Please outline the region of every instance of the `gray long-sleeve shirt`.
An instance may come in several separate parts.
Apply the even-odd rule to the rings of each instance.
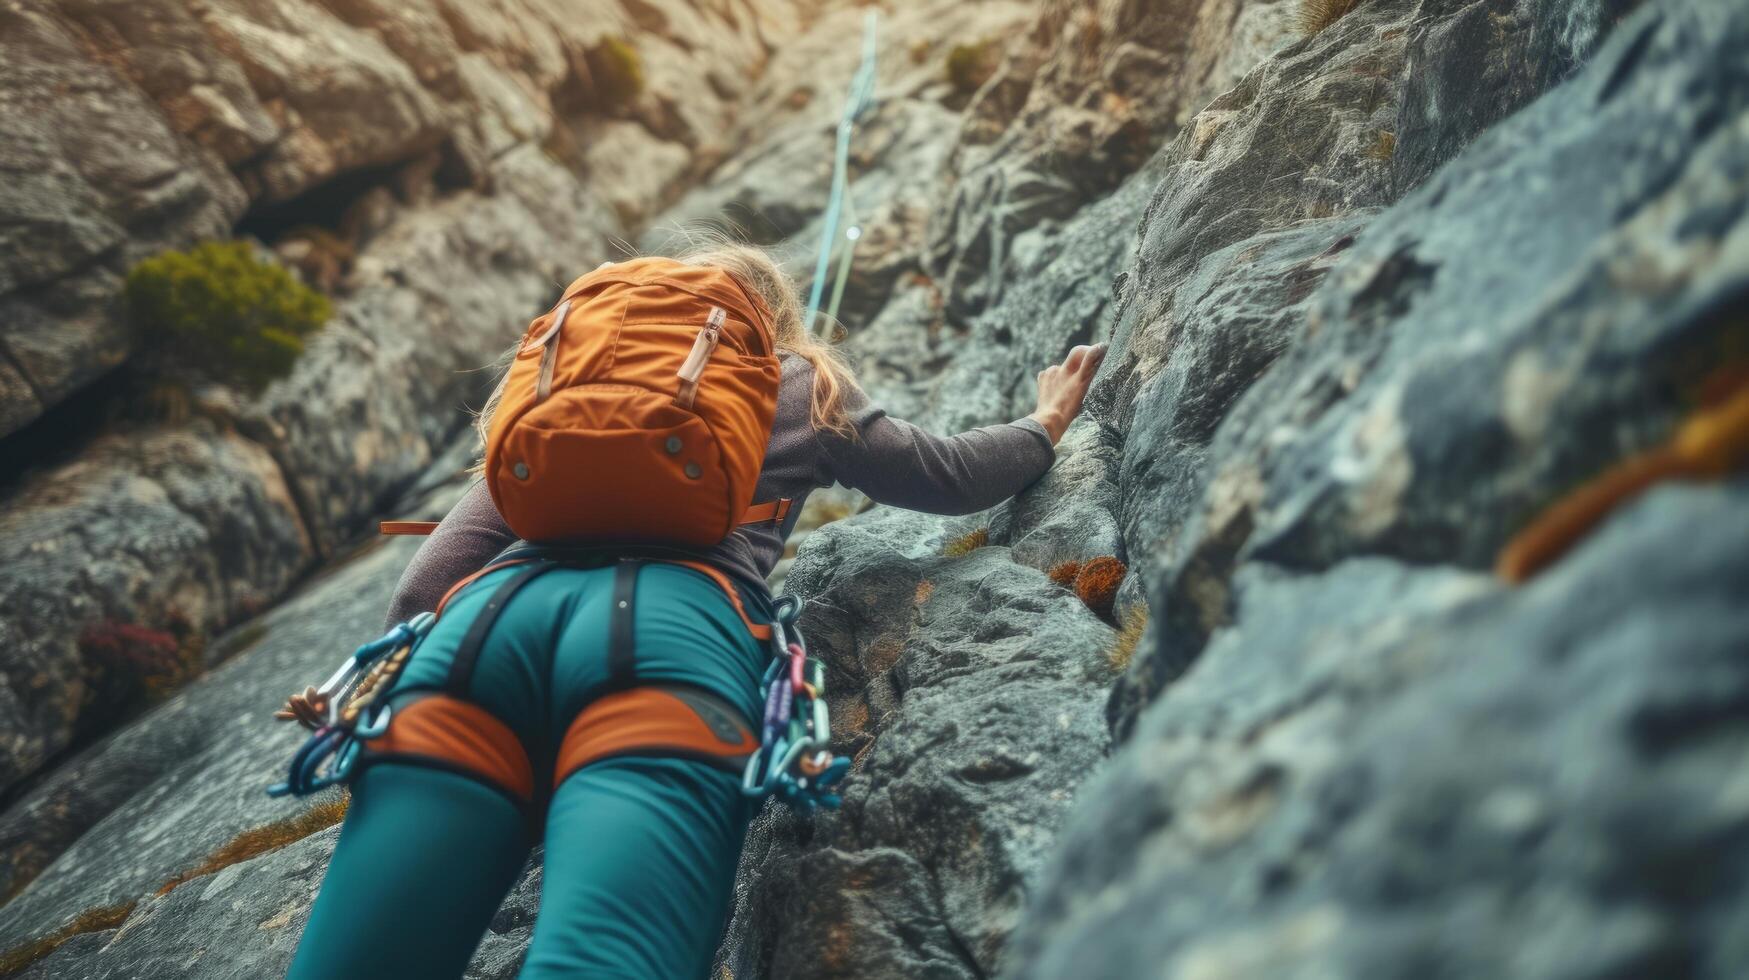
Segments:
[[[788,497],[795,501],[785,522],[743,526],[702,557],[748,588],[763,592],[765,580],[783,554],[784,544],[810,491],[837,483],[860,491],[879,503],[939,514],[965,514],[990,507],[1016,494],[1044,474],[1054,462],[1054,448],[1044,427],[1031,418],[971,430],[951,437],[938,437],[873,407],[858,388],[847,393],[846,408],[857,433],[854,438],[813,429],[810,418],[813,366],[797,355],[783,357],[778,409],[754,499],[755,503]],[[483,481],[475,483],[420,548],[399,582],[389,610],[389,624],[401,622],[420,611],[432,609],[451,585],[479,568],[518,540],[498,513]]]

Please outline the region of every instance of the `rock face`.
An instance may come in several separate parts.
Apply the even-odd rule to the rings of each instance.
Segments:
[[[1740,615],[1742,486],[1662,491],[1635,505],[1543,581],[1512,591],[1487,574],[1496,551],[1541,508],[1620,457],[1661,441],[1740,358],[1749,258],[1743,249],[1744,14],[1719,3],[1671,3],[1615,26],[1619,10],[1588,4],[1456,5],[1374,2],[1277,52],[1200,112],[1129,182],[1001,261],[1019,287],[971,317],[974,342],[921,383],[901,381],[925,416],[953,425],[1005,417],[1026,394],[1019,371],[1077,340],[1075,308],[1102,319],[1110,292],[1085,287],[1118,213],[1142,216],[1131,255],[1117,239],[1109,364],[1051,479],[983,519],[1010,561],[1047,568],[1065,542],[1108,541],[1135,571],[1119,591],[1117,615],[1153,617],[1107,707],[1119,747],[1084,791],[1046,869],[1013,844],[1052,831],[1050,814],[1006,824],[1004,862],[966,844],[966,819],[912,817],[869,832],[866,802],[928,769],[972,764],[989,749],[948,738],[924,747],[901,733],[944,709],[903,700],[862,749],[845,812],[799,826],[774,815],[749,847],[742,906],[723,959],[736,975],[1240,976],[1417,974],[1437,960],[1466,975],[1730,974],[1745,955],[1734,937],[1745,903],[1734,874],[1699,870],[1714,861],[1739,864],[1746,810],[1724,760],[1743,749]],[[789,587],[813,597],[834,657],[925,608],[899,584],[871,611],[866,583],[810,589],[815,558],[849,568],[873,556],[852,529],[866,521],[890,542],[929,519],[868,517],[826,528],[797,561]],[[1028,910],[996,965],[985,957],[1006,905],[992,897],[971,918],[941,896],[1006,872],[1025,881]],[[996,622],[1024,623],[1035,599],[995,574],[969,606]],[[901,292],[855,342],[896,326],[921,340],[929,307]],[[928,634],[907,628],[893,674],[931,662]],[[1734,531],[1683,554],[1680,542],[1729,520]],[[1683,683],[1664,675],[1669,645],[1682,645]],[[1692,800],[1679,821],[1652,816],[1671,800]],[[950,713],[963,726],[999,713],[989,707]],[[932,788],[952,800],[966,780],[944,775]],[[880,762],[889,747],[902,755],[903,777]]]
[[[1109,338],[1113,348],[1051,474],[1010,503],[960,519],[874,510],[813,528],[786,573],[813,650],[826,660],[837,748],[855,759],[842,810],[803,819],[771,807],[750,833],[718,971],[732,977],[1740,976],[1749,965],[1749,800],[1739,764],[1749,746],[1749,491],[1740,456],[1716,458],[1717,481],[1676,483],[1614,501],[1598,473],[1675,438],[1740,444],[1749,335],[1749,9],[1716,0],[1369,0],[1307,36],[1287,3],[944,3],[892,11],[876,104],[859,128],[852,205],[864,234],[842,312],[868,388],[897,412],[942,430],[1012,418],[1030,408],[1032,373],[1076,343]],[[295,375],[251,401],[209,393],[194,425],[148,438],[96,440],[76,458],[18,481],[1,513],[0,611],[46,625],[122,617],[175,598],[204,623],[231,622],[318,563],[378,510],[440,511],[469,450],[448,411],[470,386],[430,391],[390,369],[439,374],[493,348],[462,325],[525,316],[558,273],[622,228],[729,217],[803,267],[818,244],[828,153],[862,11],[833,3],[799,21],[736,21],[741,52],[772,51],[760,77],[688,76],[651,58],[632,102],[594,112],[613,55],[593,39],[577,41],[592,89],[482,5],[327,5],[402,61],[425,93],[379,109],[410,135],[435,105],[437,173],[475,173],[470,139],[489,146],[491,184],[395,206],[359,258],[336,322]],[[237,832],[296,812],[257,796],[292,738],[254,719],[372,630],[407,544],[393,544],[346,561],[212,653],[223,666],[19,792],[0,820],[13,899],[0,919],[0,951],[45,935],[90,909],[137,903],[30,966],[29,976],[267,976],[285,968],[335,835],[330,829],[155,895]],[[218,161],[253,201],[325,155],[374,152],[337,139],[311,93],[166,129]],[[1551,504],[1577,498],[1615,505],[1558,563],[1519,587],[1493,573],[1497,553]],[[234,107],[264,69],[149,71],[134,54],[107,60],[116,89]],[[468,975],[514,976],[539,905],[538,861],[504,903]],[[627,3],[624,22],[695,52],[699,22],[676,4]],[[575,174],[630,138],[652,140],[648,166],[620,170],[611,191],[580,188]],[[40,645],[55,629],[16,627],[0,639],[70,692],[77,672]],[[293,106],[311,134],[263,157],[264,136]],[[66,710],[14,679],[13,705],[71,726]],[[98,565],[56,562],[131,532],[125,558]],[[37,18],[38,30],[89,31],[89,3]],[[864,509],[846,492],[819,496],[809,524]],[[219,500],[201,473],[255,472]],[[541,203],[557,196],[591,218],[580,228]],[[446,113],[490,102],[477,125]]]

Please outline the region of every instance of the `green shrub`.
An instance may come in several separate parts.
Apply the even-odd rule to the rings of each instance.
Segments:
[[[988,41],[971,44],[959,44],[950,49],[946,59],[946,72],[948,80],[955,90],[963,94],[969,94],[977,90],[994,74],[996,67],[996,53],[994,45]]]
[[[587,63],[593,82],[595,100],[599,110],[608,111],[630,104],[644,89],[644,78],[640,56],[634,47],[624,39],[608,37],[588,53]]]
[[[305,337],[319,329],[332,313],[325,296],[305,286],[281,266],[259,260],[248,242],[204,242],[185,252],[170,251],[139,262],[128,274],[125,291],[129,309],[154,358],[171,370],[188,369],[215,379],[235,382],[255,390],[288,373],[303,349]]]

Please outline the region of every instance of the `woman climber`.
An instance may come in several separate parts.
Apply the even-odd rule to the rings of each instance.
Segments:
[[[943,514],[974,513],[1018,493],[1051,468],[1055,445],[1077,413],[1105,349],[1082,346],[1037,376],[1037,411],[1017,421],[938,438],[872,407],[835,351],[805,330],[794,285],[762,251],[721,245],[681,257],[607,264],[572,284],[557,307],[535,320],[480,420],[485,472],[426,540],[396,587],[390,623],[436,608],[441,614],[385,684],[386,724],[364,746],[350,775],[352,804],[288,976],[295,978],[460,977],[536,841],[545,840],[541,906],[521,976],[704,977],[724,924],[744,833],[756,807],[737,774],[757,742],[774,607],[766,583],[807,493],[839,482],[887,505]]]

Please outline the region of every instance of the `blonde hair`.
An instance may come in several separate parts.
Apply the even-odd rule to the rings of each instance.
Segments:
[[[810,422],[814,429],[853,438],[856,433],[845,408],[846,396],[857,386],[852,369],[835,345],[810,333],[803,319],[803,305],[794,281],[764,249],[732,240],[718,232],[691,232],[691,246],[675,256],[676,261],[697,266],[720,268],[732,274],[748,291],[763,301],[770,314],[777,351],[797,354],[814,367],[810,405]],[[483,454],[492,419],[502,398],[510,364],[518,348],[513,347],[499,359],[500,380],[474,419]],[[483,458],[473,467],[476,473],[483,467]]]
[[[692,265],[720,268],[735,276],[748,290],[764,301],[771,315],[777,351],[793,353],[808,361],[814,369],[809,418],[813,428],[852,437],[855,431],[844,409],[845,397],[855,386],[854,374],[839,350],[831,343],[810,333],[803,319],[803,305],[794,281],[765,250],[751,245],[720,239],[700,244],[676,256],[677,261]]]

